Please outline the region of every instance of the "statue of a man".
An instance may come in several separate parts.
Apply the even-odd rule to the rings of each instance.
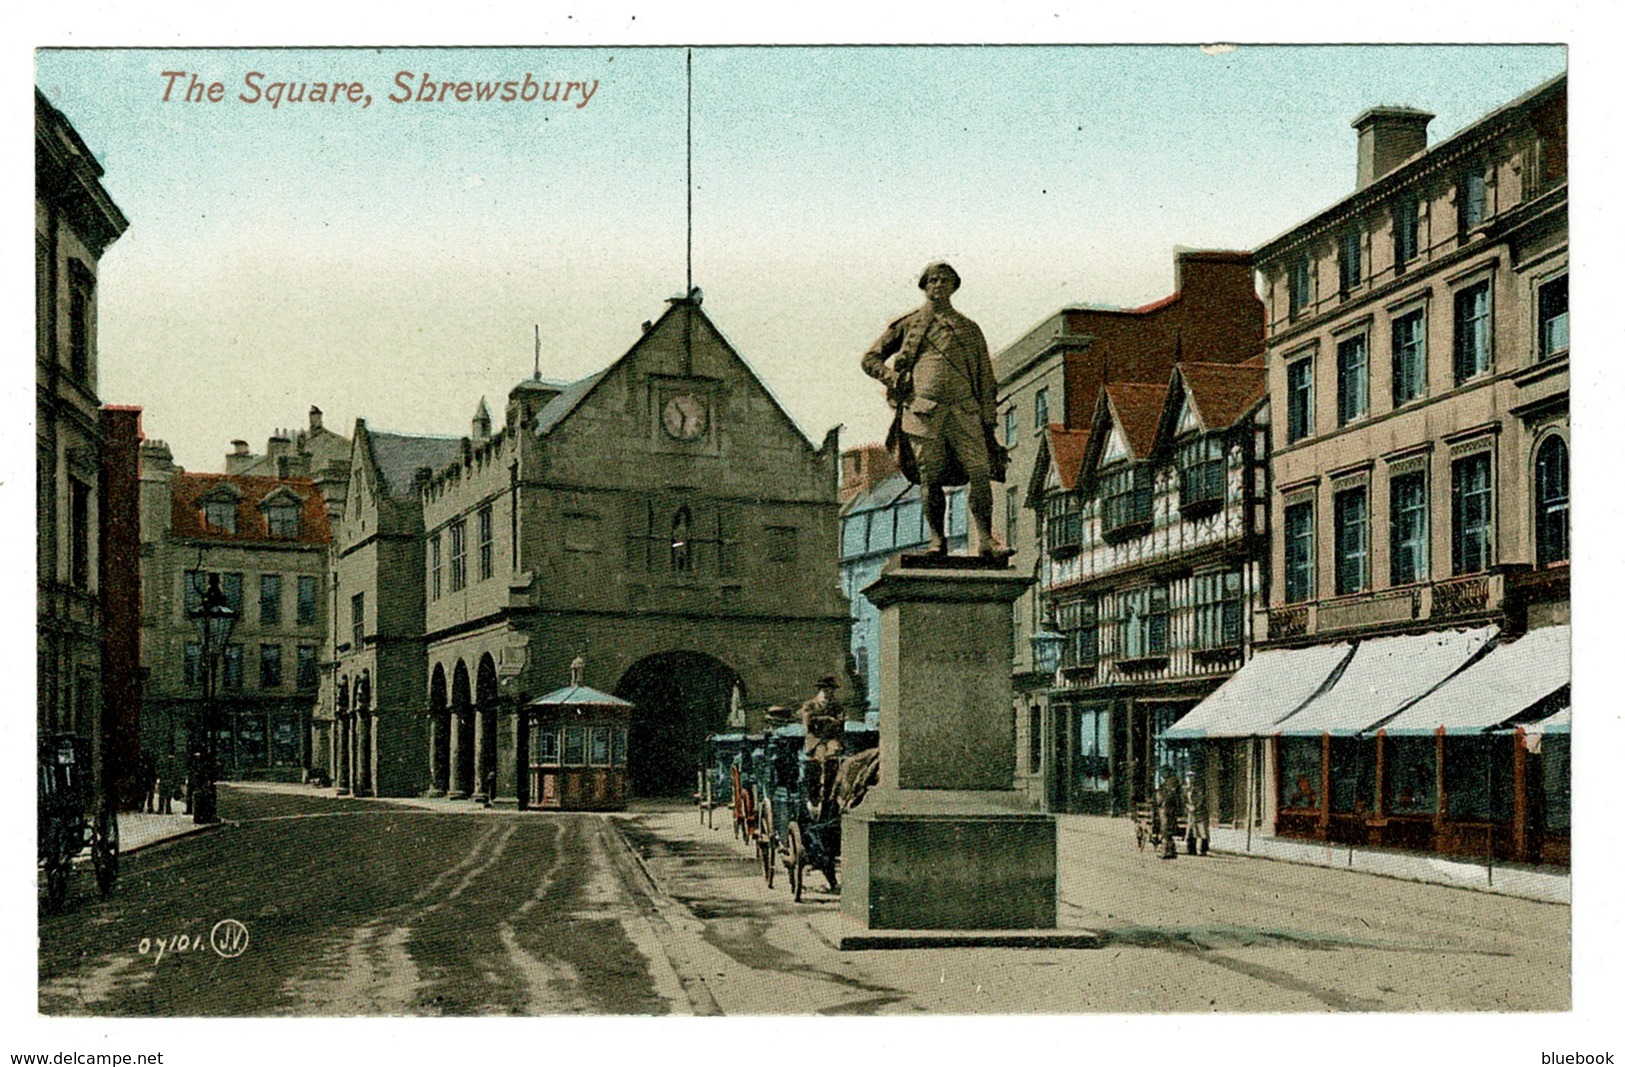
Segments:
[[[1004,480],[1005,451],[994,438],[997,410],[996,383],[985,338],[977,324],[952,307],[951,297],[961,284],[957,272],[945,262],[927,265],[918,282],[926,297],[925,305],[894,320],[861,359],[864,372],[885,384],[896,414],[887,443],[901,470],[921,487],[926,518],[931,532],[930,553],[946,553],[946,487],[965,484],[974,534],[973,551],[980,556],[1003,560],[1011,553],[992,530],[993,501],[990,480]]]

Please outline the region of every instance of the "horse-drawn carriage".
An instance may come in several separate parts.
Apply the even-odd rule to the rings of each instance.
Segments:
[[[104,898],[111,892],[117,877],[119,850],[118,819],[112,796],[103,786],[92,759],[92,747],[88,739],[68,734],[51,734],[40,737],[38,756],[38,860],[44,870],[47,907],[56,912],[65,905],[76,858],[88,847],[100,893]]]

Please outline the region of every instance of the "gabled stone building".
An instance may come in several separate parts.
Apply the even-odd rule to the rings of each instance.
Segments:
[[[421,488],[425,536],[417,576],[425,598],[427,744],[419,752],[434,792],[523,804],[532,795],[526,701],[557,687],[577,654],[586,657],[585,682],[634,703],[627,759],[633,791],[644,796],[687,792],[706,732],[722,727],[732,706],[799,702],[823,674],[845,674],[849,625],[838,579],[837,444],[833,430],[819,446],[807,439],[703,312],[696,297],[675,297],[626,354],[596,374],[561,387],[532,378],[511,391],[502,423],[493,426],[483,406],[452,462],[434,467]],[[376,591],[345,587],[335,624],[363,646],[379,632]]]
[[[372,429],[358,418],[351,441],[347,492],[334,527],[332,550],[332,618],[322,690],[313,721],[312,766],[324,770],[340,793],[383,796],[416,796],[430,789],[430,767],[427,754],[423,490],[432,473],[463,455],[461,438],[398,434]]]

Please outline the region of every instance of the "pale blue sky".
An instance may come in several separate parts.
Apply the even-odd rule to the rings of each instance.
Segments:
[[[102,262],[102,399],[144,406],[147,434],[168,440],[186,467],[216,469],[233,436],[260,448],[274,426],[299,425],[313,402],[341,432],[359,415],[390,429],[463,433],[481,395],[497,403],[532,366],[532,323],[542,324],[544,376],[574,379],[614,360],[684,284],[684,58],[680,48],[43,51],[36,83],[71,119],[107,169],[105,183],[132,223]],[[1066,302],[1138,305],[1171,290],[1174,246],[1252,248],[1353,189],[1355,115],[1379,102],[1429,109],[1435,141],[1565,69],[1559,46],[1244,47],[1218,54],[1180,47],[714,48],[694,52],[694,272],[708,311],[814,440],[840,422],[848,445],[883,435],[887,411],[856,359],[889,318],[916,304],[915,274],[928,259],[948,256],[966,278],[958,302],[999,349]],[[389,103],[397,71],[449,79],[599,82],[589,103]],[[272,81],[363,81],[372,105],[241,103],[248,71]],[[219,104],[163,103],[164,70],[189,71],[226,85]]]

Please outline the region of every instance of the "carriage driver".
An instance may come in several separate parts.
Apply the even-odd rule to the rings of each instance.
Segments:
[[[810,804],[815,805],[820,815],[825,809],[825,804],[832,799],[842,753],[845,724],[844,708],[834,694],[840,683],[831,675],[826,675],[817,682],[817,693],[800,707],[799,718],[805,730],[804,751],[808,761],[817,767],[818,778],[809,784],[808,799]]]

